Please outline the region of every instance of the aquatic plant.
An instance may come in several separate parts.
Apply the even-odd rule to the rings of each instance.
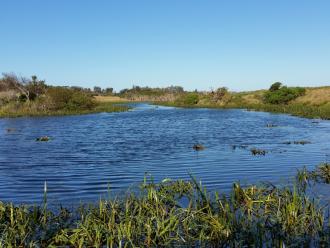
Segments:
[[[299,145],[297,144],[303,145],[307,144],[311,144],[311,142],[309,141],[303,140],[299,140],[297,141],[287,141],[282,143],[284,144],[288,144],[286,145],[294,144]]]
[[[10,203],[0,203],[0,247],[166,247],[170,246],[191,247],[264,247],[305,246],[326,247],[330,244],[329,227],[325,221],[326,217],[322,207],[317,204],[313,199],[309,199],[304,190],[295,190],[299,187],[277,187],[269,183],[243,187],[238,183],[234,183],[229,194],[209,193],[201,183],[193,177],[189,181],[165,179],[159,183],[155,182],[152,177],[145,177],[140,186],[140,191],[135,193],[129,192],[124,196],[111,199],[100,200],[98,204],[82,205],[76,211],[70,212],[66,209],[50,210],[47,206],[47,188],[45,183],[43,207],[14,206]]]
[[[329,184],[330,184],[330,164],[328,163],[322,163],[313,170],[312,171],[308,171],[306,168],[306,167],[301,170],[298,171],[297,176],[297,181],[305,185],[311,181],[324,183]]]
[[[36,141],[45,142],[49,141],[50,139],[51,138],[47,136],[44,136],[36,138]]]
[[[292,143],[297,144],[301,144],[302,145],[309,144],[312,142],[304,140],[298,140],[300,141],[295,141]]]
[[[192,148],[196,151],[204,150],[206,148],[201,144],[194,144]]]
[[[253,148],[250,150],[252,155],[257,156],[255,155],[260,155],[265,156],[267,152],[268,151],[260,149],[254,148]]]
[[[278,127],[278,125],[270,123],[269,123],[265,126],[269,128],[275,127]]]

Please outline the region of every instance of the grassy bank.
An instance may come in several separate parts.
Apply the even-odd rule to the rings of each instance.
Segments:
[[[249,92],[242,92],[238,93],[225,91],[218,94],[221,96],[217,96],[216,93],[188,93],[180,95],[175,101],[159,102],[155,102],[156,104],[179,107],[192,108],[238,108],[258,111],[262,111],[276,113],[283,113],[308,118],[330,119],[330,87],[320,87],[316,88],[306,88],[304,94],[293,97],[291,100],[272,104],[265,101],[265,96],[269,91],[264,90]]]
[[[47,85],[44,80],[39,80],[36,76],[32,76],[31,79],[19,77],[14,74],[3,74],[3,76],[0,80],[0,117],[40,116],[63,115],[73,115],[103,112],[115,112],[124,111],[128,109],[126,106],[113,104],[112,102],[107,101],[103,101],[95,97],[96,92],[88,88],[84,88],[75,86],[71,87],[65,86],[57,86]]]
[[[329,120],[330,118],[330,103],[320,106],[292,103],[294,104],[282,105],[277,105],[257,104],[253,105],[253,104],[242,107],[250,110],[263,111],[275,113],[283,113],[301,117],[310,118],[326,119]]]
[[[224,195],[209,192],[198,182],[193,178],[189,181],[173,181],[166,179],[159,183],[154,183],[151,178],[146,178],[140,187],[139,193],[128,193],[124,196],[114,199],[102,200],[97,204],[82,206],[74,212],[63,208],[56,211],[47,210],[47,195],[44,196],[44,205],[40,207],[16,206],[9,203],[0,203],[0,247],[147,247],[166,247],[170,246],[193,247],[330,247],[330,225],[326,209],[319,205],[315,199],[310,199],[306,194],[306,181],[311,177],[303,175],[312,175],[305,171],[298,173],[298,180],[294,187],[284,187],[278,188],[271,184],[260,184],[244,188],[235,182],[229,194]],[[324,175],[318,171],[330,171],[317,168],[318,176]]]
[[[330,103],[319,106],[305,104],[295,103],[290,104],[286,105],[280,105],[264,104],[260,103],[256,104],[246,103],[229,103],[225,105],[207,104],[196,104],[192,105],[186,104],[180,104],[173,102],[154,102],[154,104],[166,106],[178,107],[189,108],[208,108],[231,109],[245,109],[253,111],[261,111],[273,113],[278,113],[289,114],[295,116],[307,118],[312,118],[330,120]]]
[[[86,109],[82,109],[78,108],[74,109],[69,108],[67,109],[65,108],[56,110],[40,109],[33,102],[27,103],[22,103],[12,102],[0,108],[0,118],[8,118],[28,116],[32,117],[33,116],[50,116],[73,115],[78,115],[95,113],[106,112],[119,112],[126,111],[130,108],[128,106],[120,105],[116,105],[115,103],[105,102],[96,102],[92,108]]]

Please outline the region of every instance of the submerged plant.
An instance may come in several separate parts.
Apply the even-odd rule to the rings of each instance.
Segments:
[[[267,152],[266,151],[266,150],[259,149],[255,148],[253,148],[250,150],[252,155],[257,156],[255,155],[260,155],[265,156]]]
[[[269,123],[265,126],[269,128],[275,127],[278,127],[278,125],[270,123]]]
[[[50,137],[46,136],[44,136],[36,138],[36,141],[46,142],[50,140]]]
[[[330,164],[328,163],[323,163],[318,166],[313,171],[309,171],[305,168],[301,170],[298,171],[297,176],[298,182],[306,184],[310,181],[320,182],[323,183],[330,184]]]
[[[288,145],[293,144],[297,145],[301,144],[299,145],[311,144],[311,142],[310,141],[302,140],[299,140],[295,141],[289,141],[283,142],[283,144],[287,144]]]
[[[205,149],[205,147],[201,144],[195,144],[194,146],[193,144],[193,149],[196,151],[200,151]]]

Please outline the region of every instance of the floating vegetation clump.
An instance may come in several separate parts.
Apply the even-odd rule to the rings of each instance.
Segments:
[[[270,123],[269,123],[265,126],[269,128],[278,127],[278,125]]]
[[[196,151],[200,151],[205,149],[205,147],[201,144],[195,144],[193,147],[194,150]]]
[[[267,152],[268,151],[260,149],[254,148],[253,148],[249,151],[251,151],[251,154],[255,156],[260,155],[265,156]]]
[[[36,138],[36,141],[45,142],[49,141],[50,139],[51,138],[47,136],[44,136]]]
[[[314,181],[314,182],[330,184],[330,164],[328,163],[323,163],[318,166],[313,171],[309,171],[305,168],[301,170],[298,171],[297,176],[298,181],[303,184],[307,184],[310,181]]]
[[[310,141],[302,140],[298,141],[295,141],[292,143],[297,144],[303,145],[312,143]]]
[[[137,194],[127,193],[125,197],[106,200],[100,200],[98,204],[79,207],[76,211],[71,212],[62,208],[58,211],[51,211],[47,209],[47,196],[43,206],[39,207],[18,206],[8,203],[0,203],[0,230],[1,236],[0,247],[170,247],[282,247],[287,246],[310,247],[326,247],[330,244],[329,227],[325,220],[326,216],[323,208],[307,197],[305,191],[289,187],[278,188],[271,184],[253,185],[246,188],[235,182],[230,192],[222,195],[209,193],[202,185],[193,178],[189,181],[164,179],[161,183],[157,183],[146,177]]]
[[[311,142],[309,141],[303,140],[300,140],[296,141],[287,141],[282,143],[284,144],[291,145],[289,144],[302,145],[311,144]]]

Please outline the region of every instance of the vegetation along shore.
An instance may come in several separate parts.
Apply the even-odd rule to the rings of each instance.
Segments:
[[[330,86],[320,87],[288,87],[279,82],[274,82],[268,90],[261,90],[245,92],[231,92],[225,87],[221,87],[215,90],[205,91],[201,92],[196,90],[192,92],[185,91],[181,86],[172,86],[165,88],[154,88],[134,86],[130,89],[125,89],[118,93],[117,96],[132,101],[146,101],[161,105],[191,108],[239,108],[257,111],[263,111],[268,112],[289,114],[302,117],[311,118],[330,119]]]
[[[116,198],[100,200],[98,204],[83,205],[72,211],[62,207],[56,210],[47,208],[47,187],[45,183],[44,202],[41,207],[24,205],[16,206],[10,203],[0,203],[0,247],[7,247],[166,247],[170,246],[183,247],[330,247],[330,233],[329,208],[321,204],[307,193],[310,185],[316,183],[328,184],[330,180],[330,164],[322,164],[313,171],[303,170],[299,171],[294,184],[286,187],[277,187],[269,183],[265,183],[243,187],[238,183],[234,183],[229,194],[210,193],[193,177],[188,181],[164,179],[161,183],[155,183],[152,178],[146,176],[138,192],[129,192],[124,196]]]
[[[128,110],[128,107],[121,105],[116,105],[111,102],[104,102],[98,101],[94,98],[95,92],[89,89],[78,87],[50,86],[43,80],[39,80],[36,76],[32,76],[31,79],[27,78],[19,77],[14,74],[3,74],[3,76],[0,80],[0,117],[40,116],[65,115],[84,114],[102,112],[116,112]]]
[[[309,118],[330,119],[330,86],[322,87],[288,87],[279,82],[273,83],[268,90],[262,90],[246,92],[231,92],[225,87],[221,87],[215,90],[211,90],[206,92],[192,91],[194,92],[185,91],[181,86],[172,86],[164,88],[155,88],[134,86],[130,89],[124,89],[117,93],[111,88],[102,89],[96,86],[93,90],[80,87],[64,87],[47,85],[44,80],[39,80],[36,76],[32,76],[31,79],[17,77],[15,74],[4,74],[0,81],[0,117],[36,116],[51,115],[64,115],[124,111],[128,109],[128,107],[114,103],[135,102],[151,102],[162,105],[171,106],[193,108],[191,107],[220,108],[241,108],[250,110],[289,114]]]
[[[309,118],[330,119],[330,86],[324,87],[311,87],[307,88],[297,87],[291,87],[283,86],[281,83],[277,82],[272,84],[268,90],[262,90],[247,92],[230,92],[225,86],[214,91],[206,92],[191,92],[179,95],[174,101],[160,102],[157,103],[169,106],[189,107],[225,108],[240,108],[249,110],[270,112],[275,113],[282,113]]]

